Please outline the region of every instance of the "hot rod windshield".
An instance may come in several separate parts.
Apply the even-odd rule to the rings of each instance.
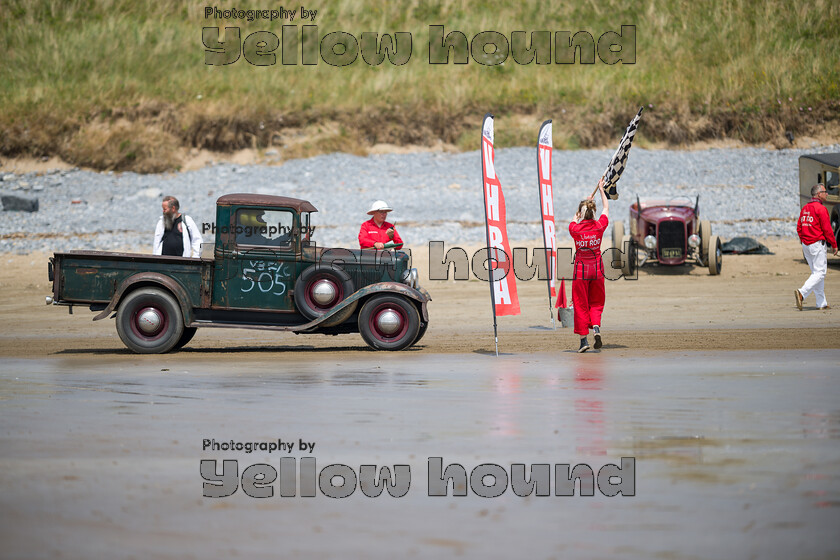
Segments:
[[[696,201],[686,197],[675,197],[673,198],[654,198],[640,199],[639,202],[640,210],[653,207],[684,207],[695,208]]]

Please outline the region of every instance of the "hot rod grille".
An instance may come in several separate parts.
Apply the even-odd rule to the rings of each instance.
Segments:
[[[659,229],[658,244],[660,251],[663,249],[676,249],[685,250],[685,227],[683,222],[679,221],[664,221],[659,224]]]

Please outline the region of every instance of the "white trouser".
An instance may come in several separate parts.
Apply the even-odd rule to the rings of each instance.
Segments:
[[[811,274],[800,290],[803,299],[808,297],[813,290],[816,298],[816,304],[818,308],[827,306],[827,302],[824,291],[824,281],[827,270],[827,252],[825,242],[816,242],[809,245],[802,244],[804,256],[811,270]]]

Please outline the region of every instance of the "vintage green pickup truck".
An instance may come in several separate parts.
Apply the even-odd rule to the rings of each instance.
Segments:
[[[312,240],[311,214],[318,210],[305,200],[276,196],[249,194],[228,194],[218,199],[213,252],[202,250],[202,258],[191,258],[91,251],[56,252],[48,264],[49,281],[53,282],[53,295],[46,298],[48,305],[85,306],[98,313],[93,321],[115,316],[117,332],[126,346],[137,353],[162,353],[183,347],[192,339],[198,327],[250,328],[303,333],[341,334],[359,332],[370,347],[381,350],[402,350],[422,339],[428,325],[428,292],[419,287],[417,269],[409,269],[409,257],[405,252],[319,248]]]

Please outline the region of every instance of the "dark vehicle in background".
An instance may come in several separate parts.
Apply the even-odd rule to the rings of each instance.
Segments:
[[[708,267],[710,275],[720,275],[722,264],[721,240],[712,233],[710,221],[699,219],[699,196],[693,201],[684,197],[669,199],[637,199],[630,207],[629,233],[625,233],[624,224],[621,220],[614,222],[612,236],[613,246],[620,249],[620,263],[614,260],[613,267],[620,266],[625,276],[632,276],[637,266],[641,267],[649,261],[668,266],[681,265],[692,259],[699,265]]]
[[[817,154],[803,155],[799,157],[799,201],[800,209],[806,205],[811,199],[810,191],[812,186],[819,183],[824,184],[827,194],[825,205],[828,211],[832,229],[834,233],[836,241],[840,243],[840,153],[829,153],[825,154]]]
[[[405,252],[319,248],[311,240],[310,214],[318,210],[306,200],[275,196],[248,194],[228,194],[218,199],[213,250],[197,258],[89,251],[57,252],[48,263],[49,280],[53,283],[53,295],[47,297],[47,305],[84,306],[100,313],[92,319],[116,318],[116,330],[126,346],[137,353],[162,353],[181,348],[192,339],[198,327],[248,328],[303,333],[341,334],[358,332],[370,347],[380,350],[403,350],[421,339],[427,327],[429,294],[417,285],[417,269],[409,269],[409,257]]]

